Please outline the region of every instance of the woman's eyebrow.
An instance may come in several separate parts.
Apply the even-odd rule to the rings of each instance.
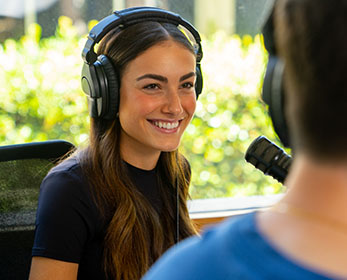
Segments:
[[[145,74],[141,76],[136,79],[136,81],[140,81],[140,80],[148,78],[158,80],[164,82],[168,82],[168,79],[165,77],[160,75],[154,74]]]
[[[149,74],[145,74],[137,78],[136,81],[140,81],[140,80],[148,78],[157,80],[168,83],[168,79],[165,77],[160,75],[148,73]],[[183,75],[179,80],[180,82],[185,80],[193,76],[196,76],[196,73],[194,72],[190,72],[190,73]]]
[[[180,82],[185,80],[193,76],[196,76],[196,73],[194,72],[190,72],[190,73],[183,75],[179,80]]]

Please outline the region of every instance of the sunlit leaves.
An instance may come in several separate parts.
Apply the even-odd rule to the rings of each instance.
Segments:
[[[78,35],[72,23],[71,19],[61,16],[55,37],[40,39],[41,29],[36,23],[30,26],[28,34],[24,36],[18,42],[8,39],[0,48],[0,80],[2,87],[0,87],[0,117],[1,121],[0,130],[0,140],[2,144],[18,143],[59,138],[68,140],[78,145],[87,138],[79,135],[86,135],[88,128],[86,102],[85,97],[80,88],[80,74],[82,65],[81,52],[83,41]]]
[[[280,184],[262,174],[244,160],[244,155],[250,143],[260,135],[265,135],[270,138],[274,138],[272,126],[263,104],[260,99],[260,92],[267,59],[267,55],[263,47],[260,36],[252,37],[227,36],[222,33],[215,33],[213,40],[203,40],[204,56],[202,67],[204,79],[204,88],[198,102],[195,117],[184,136],[181,149],[190,161],[193,172],[193,180],[191,194],[193,198],[202,198],[224,196],[237,196],[275,193],[281,190]]]
[[[198,100],[195,116],[184,135],[181,144],[181,150],[189,160],[192,168],[192,183],[191,194],[193,198],[202,198],[226,196],[236,196],[275,193],[281,191],[281,185],[262,174],[244,160],[244,155],[250,143],[260,135],[266,135],[269,139],[274,139],[271,123],[260,100],[260,93],[267,57],[260,36],[250,37],[228,36],[222,33],[217,33],[210,39],[203,38],[204,57],[202,61],[202,68],[204,80],[204,89]],[[88,128],[89,124],[86,99],[80,87],[80,76],[82,65],[81,52],[85,39],[77,35],[77,31],[69,18],[61,16],[55,37],[40,39],[41,29],[38,25],[31,26],[27,35],[18,41],[9,39],[0,46],[0,139],[1,145],[53,139],[65,139],[77,145],[83,144],[88,138]],[[89,24],[89,30],[97,23],[94,21]]]

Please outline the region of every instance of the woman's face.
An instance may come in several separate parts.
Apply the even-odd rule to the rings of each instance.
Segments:
[[[158,158],[161,151],[173,151],[178,147],[183,133],[192,118],[196,107],[195,82],[196,78],[195,73],[196,60],[194,54],[180,44],[170,40],[156,45],[150,48],[129,63],[126,67],[121,79],[119,117],[121,128],[121,150],[123,159],[130,163],[138,157]]]

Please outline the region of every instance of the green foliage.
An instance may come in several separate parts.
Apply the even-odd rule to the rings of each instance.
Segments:
[[[80,73],[82,66],[81,52],[83,41],[78,35],[70,19],[63,17],[59,19],[59,25],[55,37],[40,40],[41,28],[37,25],[31,26],[29,35],[25,36],[19,41],[7,40],[4,45],[0,45],[0,91],[0,141],[1,145],[53,139],[64,139],[79,144],[87,138],[88,124],[88,117],[85,97],[80,88]]]
[[[193,199],[215,197],[277,193],[282,190],[280,184],[262,174],[244,160],[244,154],[250,143],[259,135],[264,135],[273,140],[274,136],[271,123],[260,100],[260,91],[267,58],[260,36],[250,37],[228,36],[222,33],[215,33],[212,39],[203,38],[204,58],[202,62],[204,81],[204,89],[198,101],[196,114],[182,139],[181,150],[191,162],[193,177],[191,193]],[[80,74],[82,66],[81,52],[85,39],[79,37],[69,18],[61,17],[54,37],[40,39],[40,26],[33,25],[29,34],[18,41],[8,40],[0,47],[0,127],[0,145],[55,139],[64,139],[81,146],[87,139],[89,123],[85,96],[80,87]]]
[[[275,138],[272,127],[271,121],[267,114],[266,109],[260,99],[261,87],[267,60],[267,55],[263,46],[260,36],[251,37],[227,36],[222,33],[215,33],[214,37],[209,40],[204,40],[204,57],[203,61],[204,87],[203,93],[199,98],[195,117],[186,132],[182,140],[182,150],[189,160],[192,166],[193,174],[191,194],[193,198],[204,198],[268,194],[281,192],[281,185],[271,178],[265,176],[244,160],[244,155],[251,142],[260,135],[265,135],[272,140]]]

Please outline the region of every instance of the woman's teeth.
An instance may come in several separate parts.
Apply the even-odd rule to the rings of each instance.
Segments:
[[[174,129],[178,127],[179,123],[178,121],[176,122],[167,122],[155,121],[154,123],[157,127],[167,129]]]

